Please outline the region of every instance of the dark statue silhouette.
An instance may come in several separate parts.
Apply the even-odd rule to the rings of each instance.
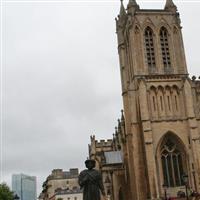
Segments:
[[[83,200],[100,200],[101,198],[100,191],[105,198],[105,193],[101,175],[100,172],[94,169],[95,167],[95,160],[86,160],[85,163],[87,169],[84,170],[80,173],[79,178],[79,184],[81,188],[82,190],[83,188]]]

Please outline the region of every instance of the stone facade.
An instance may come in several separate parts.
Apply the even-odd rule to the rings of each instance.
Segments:
[[[89,146],[89,154],[90,158],[95,160],[96,162],[96,168],[101,171],[102,175],[103,185],[104,183],[105,192],[108,198],[108,200],[113,200],[115,196],[118,196],[118,191],[121,190],[122,192],[122,186],[126,185],[125,184],[124,179],[125,173],[124,175],[123,156],[121,150],[121,146],[120,144],[119,137],[115,137],[115,139],[110,139],[106,141],[102,139],[99,143],[96,139],[95,141],[95,136],[91,136],[91,143]],[[123,190],[124,192],[124,187]]]
[[[64,171],[61,169],[54,169],[51,174],[51,175],[48,176],[46,180],[43,184],[43,190],[40,195],[39,198],[41,200],[47,200],[58,199],[57,197],[62,198],[59,196],[63,196],[63,200],[64,200],[64,197],[69,196],[67,197],[68,199],[66,200],[80,200],[80,195],[82,198],[82,191],[80,191],[80,188],[78,182],[78,177],[79,173],[77,168],[73,168],[75,169],[71,169],[68,171]]]
[[[135,0],[128,0],[127,10],[121,2],[120,13],[116,19],[116,23],[118,42],[118,49],[121,75],[122,93],[124,109],[124,115],[120,121],[114,138],[106,143],[102,142],[100,144],[92,138],[90,148],[90,157],[97,160],[99,169],[104,172],[106,165],[104,155],[106,151],[121,151],[123,155],[120,165],[120,169],[115,169],[114,164],[109,165],[109,171],[115,171],[115,186],[112,184],[112,196],[113,200],[135,200],[158,199],[164,196],[164,192],[163,185],[167,185],[167,192],[169,196],[177,196],[177,191],[184,191],[183,175],[188,174],[189,186],[194,190],[200,192],[200,81],[197,81],[194,76],[191,80],[188,76],[179,14],[176,6],[171,0],[167,0],[164,9],[141,9]],[[119,146],[114,146],[117,138]]]
[[[64,190],[57,190],[55,193],[49,200],[81,200],[83,199],[83,195],[82,190],[78,189],[74,189],[70,190],[62,189]]]

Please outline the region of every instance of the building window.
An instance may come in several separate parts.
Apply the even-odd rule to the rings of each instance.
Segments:
[[[175,94],[174,99],[175,97],[175,103],[176,111],[178,111],[178,105],[177,100],[177,96]]]
[[[160,42],[161,46],[162,58],[164,67],[164,71],[167,73],[170,73],[171,71],[171,64],[170,55],[169,46],[168,37],[168,33],[166,28],[162,27],[160,31]]]
[[[153,96],[153,106],[155,112],[156,110],[156,105],[155,100],[155,96]]]
[[[162,96],[160,96],[160,101],[161,109],[163,112],[163,100]]]
[[[77,200],[77,197],[74,197],[74,200]]]
[[[153,32],[151,28],[149,27],[148,26],[145,30],[145,42],[146,54],[147,62],[149,70],[150,73],[154,73],[155,71],[156,64],[155,57],[154,45],[153,36]]]
[[[170,96],[167,96],[168,107],[169,111],[171,110],[170,101]]]
[[[183,165],[183,156],[181,152],[181,151],[176,144],[172,139],[173,138],[168,137],[165,141],[161,148],[161,154],[162,168],[163,172],[164,184],[168,186],[169,187],[174,187],[184,185],[183,181],[182,180],[182,175],[184,174]]]

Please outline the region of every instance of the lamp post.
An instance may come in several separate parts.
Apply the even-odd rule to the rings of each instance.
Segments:
[[[187,174],[183,174],[182,177],[183,181],[185,185],[186,195],[187,200],[189,200],[188,191],[188,175]]]
[[[167,186],[168,188],[167,184],[163,184],[164,194],[164,199],[167,200]]]
[[[18,195],[16,193],[14,196],[14,200],[19,200],[20,199]]]

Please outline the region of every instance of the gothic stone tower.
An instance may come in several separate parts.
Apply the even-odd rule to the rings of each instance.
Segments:
[[[189,79],[187,70],[179,14],[172,0],[166,0],[165,8],[160,10],[150,9],[141,9],[135,0],[129,0],[126,11],[122,2],[119,16],[116,20],[118,42],[118,48],[121,74],[122,92],[124,108],[126,129],[124,147],[124,159],[130,196],[125,199],[132,200],[142,200],[159,198],[164,195],[163,184],[168,185],[168,193],[172,196],[176,196],[177,192],[184,189],[182,175],[187,173],[189,180],[189,185],[193,190],[200,191],[200,120],[198,112],[200,97],[199,91],[200,91],[199,81]]]

